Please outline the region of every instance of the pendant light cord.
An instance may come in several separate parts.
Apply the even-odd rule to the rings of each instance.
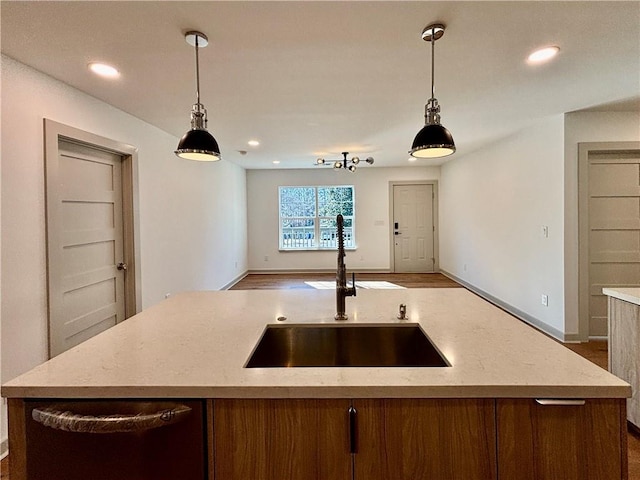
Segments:
[[[426,105],[425,106],[425,124],[427,125],[440,124],[439,107],[438,102],[435,97],[435,46],[437,25],[432,25],[430,34],[431,52],[431,96]]]
[[[199,54],[198,56],[199,46],[198,42],[199,36],[195,34],[195,45],[196,67],[196,87],[197,105],[200,105],[200,91],[199,70]]]
[[[435,55],[435,26],[432,30],[431,35],[432,58],[431,59],[431,97],[432,101],[435,97],[434,76],[435,67],[434,69],[435,61],[434,57]]]

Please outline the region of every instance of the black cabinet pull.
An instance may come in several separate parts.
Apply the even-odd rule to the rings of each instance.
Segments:
[[[350,406],[348,411],[349,417],[350,444],[350,453],[357,453],[357,410],[352,406]]]

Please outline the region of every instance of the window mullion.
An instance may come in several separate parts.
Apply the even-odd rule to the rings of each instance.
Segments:
[[[314,239],[314,247],[319,247],[320,231],[319,208],[319,200],[318,187],[314,187],[315,195],[315,215],[314,228],[315,232]]]

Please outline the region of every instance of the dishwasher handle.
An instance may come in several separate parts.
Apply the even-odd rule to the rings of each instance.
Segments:
[[[37,407],[32,410],[32,419],[44,426],[58,430],[80,433],[126,433],[139,432],[177,423],[187,417],[192,409],[184,405],[172,403],[130,402],[120,402],[116,404],[102,402],[102,404],[95,403],[88,409],[82,403],[74,404],[54,404],[49,406]],[[102,414],[87,413],[87,410],[105,410],[113,407],[116,413]]]

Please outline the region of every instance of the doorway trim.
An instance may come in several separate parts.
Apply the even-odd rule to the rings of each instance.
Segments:
[[[125,319],[134,315],[140,311],[142,303],[140,261],[139,189],[138,184],[138,149],[130,145],[91,133],[44,118],[45,150],[44,154],[45,180],[45,200],[47,205],[51,205],[55,200],[52,196],[52,191],[46,187],[57,177],[57,161],[60,153],[58,144],[61,140],[116,154],[122,157],[123,235],[124,233],[123,260],[127,265],[127,274],[125,278]],[[49,273],[47,279],[47,310],[48,324],[50,323],[51,305],[49,278]],[[45,231],[48,238],[51,221],[49,208],[47,208]],[[47,240],[47,272],[49,269],[49,244]],[[49,341],[49,356],[51,359],[51,346]]]
[[[589,300],[590,296],[589,275],[589,185],[589,156],[595,153],[610,153],[640,152],[640,142],[580,142],[578,146],[578,336],[579,341],[585,342],[589,340]]]
[[[415,181],[389,181],[389,241],[390,263],[390,272],[395,273],[394,231],[393,227],[394,213],[394,187],[402,185],[433,185],[433,201],[432,205],[433,211],[433,223],[434,261],[434,273],[439,272],[439,225],[438,214],[439,210],[438,203],[438,180],[419,180]]]

